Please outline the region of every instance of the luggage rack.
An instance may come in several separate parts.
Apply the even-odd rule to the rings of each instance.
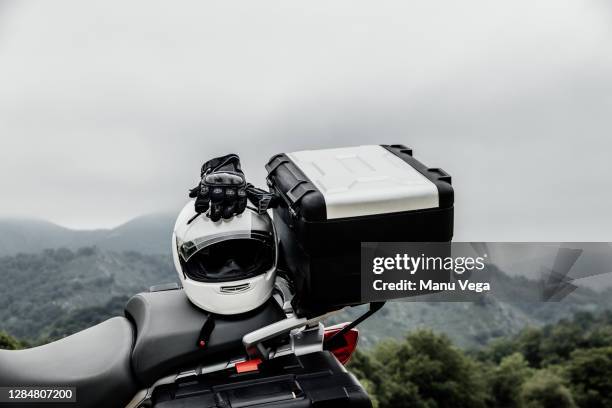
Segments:
[[[323,343],[323,326],[321,322],[327,318],[339,312],[340,310],[333,311],[310,319],[293,315],[289,316],[285,319],[261,328],[247,334],[243,338],[243,344],[247,353],[250,358],[259,358],[263,360],[269,360],[273,355],[272,349],[264,344],[268,341],[277,338],[287,333],[291,333],[292,343],[295,339],[297,334],[291,332],[300,328],[305,327],[304,333],[311,332],[313,328],[317,327],[320,334],[320,346],[325,349],[330,349],[341,345],[339,342],[343,341],[345,333],[351,330],[381,309],[386,302],[372,302],[369,306],[369,310],[339,331]]]
[[[344,334],[351,330],[371,316],[383,307],[386,302],[371,302],[368,311],[350,323],[328,339],[324,341],[324,328],[321,322],[344,309],[334,310],[312,318],[300,317],[295,314],[291,303],[293,296],[289,283],[286,279],[278,277],[275,286],[275,298],[286,314],[286,318],[251,332],[243,336],[243,344],[247,354],[252,359],[267,360],[279,355],[279,351],[267,346],[266,342],[280,337],[286,334],[290,334],[290,348],[296,355],[303,354],[304,347],[311,352],[341,346]]]

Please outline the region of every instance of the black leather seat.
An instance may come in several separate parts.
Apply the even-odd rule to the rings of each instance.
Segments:
[[[0,386],[57,386],[76,387],[77,402],[61,405],[75,408],[104,407],[125,407],[132,399],[137,391],[150,385],[161,377],[204,362],[208,363],[232,357],[244,352],[241,338],[249,332],[284,318],[284,313],[276,301],[271,299],[256,310],[244,314],[232,316],[215,316],[215,327],[205,348],[198,348],[196,344],[200,330],[209,315],[191,304],[181,289],[137,294],[126,305],[126,314],[131,321],[123,317],[116,317],[73,335],[49,344],[31,349],[14,351],[0,350]],[[49,408],[59,405],[49,403],[27,404],[27,406]]]
[[[29,349],[16,351],[0,350],[0,386],[57,386],[76,387],[76,403],[68,403],[64,406],[77,407],[123,407],[132,399],[138,388],[131,372],[130,360],[134,338],[133,325],[125,317],[116,317],[73,335],[49,344]],[[47,403],[39,404],[15,404],[15,406],[39,406],[47,408],[58,405]]]
[[[285,314],[274,299],[269,299],[265,304],[253,311],[238,315],[226,316],[214,315],[215,325],[207,345],[202,349],[197,346],[198,337],[204,323],[209,315],[191,303],[182,289],[137,294],[131,298],[126,307],[126,314],[135,324],[137,331],[135,344],[132,355],[132,367],[135,375],[140,384],[148,386],[164,376],[202,364],[208,364],[229,359],[245,353],[241,338],[247,333],[285,318]]]

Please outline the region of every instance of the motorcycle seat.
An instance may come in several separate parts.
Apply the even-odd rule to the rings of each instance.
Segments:
[[[40,386],[75,387],[76,402],[64,404],[76,408],[103,407],[124,407],[132,398],[138,389],[130,367],[130,359],[134,336],[132,324],[125,317],[114,317],[97,325],[57,341],[41,346],[23,350],[0,350],[0,385],[21,387],[28,386]],[[27,404],[28,407],[50,407],[58,405],[52,403]]]
[[[239,356],[245,352],[242,339],[245,334],[285,318],[286,316],[279,304],[272,298],[258,308],[250,312],[237,315],[213,315],[214,327],[205,347],[198,347],[198,339],[203,326],[210,314],[193,305],[189,300],[182,289],[139,293],[128,301],[125,312],[136,327],[136,340],[132,355],[132,368],[137,379],[143,386],[149,386],[162,377],[174,374],[180,371],[194,368],[201,364],[211,364]]]

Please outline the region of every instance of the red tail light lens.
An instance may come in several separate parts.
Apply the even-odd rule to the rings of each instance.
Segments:
[[[343,323],[326,328],[324,334],[324,343],[325,349],[331,352],[338,359],[340,363],[344,365],[348,363],[357,346],[359,335],[358,329],[353,328],[339,336],[336,336],[343,328],[350,323]]]
[[[252,360],[248,360],[235,364],[235,368],[237,373],[243,373],[247,372],[258,371],[259,367],[259,363],[260,365],[262,361],[261,359],[254,359]]]

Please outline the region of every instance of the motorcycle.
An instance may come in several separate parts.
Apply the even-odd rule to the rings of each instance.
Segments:
[[[381,241],[450,242],[453,234],[453,192],[450,175],[439,168],[428,168],[413,157],[412,149],[400,144],[390,145],[372,145],[277,154],[266,164],[269,192],[251,188],[256,214],[272,208],[274,229],[281,243],[284,264],[290,273],[277,273],[273,294],[264,304],[252,309],[237,297],[253,289],[257,282],[209,287],[197,286],[202,294],[224,294],[223,305],[245,313],[215,314],[205,311],[216,305],[195,306],[178,285],[161,286],[135,296],[126,305],[125,316],[112,318],[96,326],[50,344],[23,351],[0,351],[0,384],[11,386],[0,393],[30,385],[71,393],[69,407],[146,407],[165,408],[182,407],[229,408],[372,407],[370,400],[362,385],[344,367],[357,347],[358,333],[355,327],[384,305],[375,298],[363,299],[360,282],[360,243]],[[192,197],[199,197],[205,205],[194,202],[198,214],[191,216],[191,204],[185,214],[185,231],[204,219],[199,215],[210,208],[206,200],[218,193],[214,187],[218,176],[225,185],[233,188],[235,179],[245,184],[237,155],[229,155],[206,162],[202,169],[202,184],[192,190]],[[370,302],[370,310],[351,323],[325,328],[324,320],[344,307]],[[173,249],[177,262],[179,246],[185,262],[198,248],[200,235],[175,241]],[[236,221],[237,237],[261,233],[247,217],[243,217],[244,228]],[[210,209],[211,222],[218,221],[225,212],[211,200]],[[42,404],[30,397],[28,406],[53,406],[53,398]],[[211,227],[216,237],[229,223],[218,223]],[[186,289],[193,283],[183,271],[178,274]],[[263,276],[271,276],[275,266],[267,265]],[[237,193],[231,197],[240,198],[243,208],[247,198]],[[219,169],[226,173],[213,177]],[[239,207],[231,204],[229,213]]]
[[[70,391],[71,403],[52,398],[38,403],[35,398],[23,399],[16,398],[12,402],[29,402],[24,406],[117,407],[136,408],[211,407],[372,407],[369,398],[358,380],[344,368],[356,348],[359,334],[354,327],[383,305],[377,304],[363,317],[354,322],[327,327],[322,323],[336,311],[312,318],[296,316],[291,303],[293,295],[290,282],[278,276],[272,297],[263,306],[245,314],[229,316],[212,315],[194,306],[176,284],[156,286],[131,298],[125,308],[125,316],[114,317],[88,329],[49,344],[29,349],[16,351],[0,350],[0,384],[18,390],[28,385],[42,389]],[[215,323],[204,344],[201,339],[208,319]]]

